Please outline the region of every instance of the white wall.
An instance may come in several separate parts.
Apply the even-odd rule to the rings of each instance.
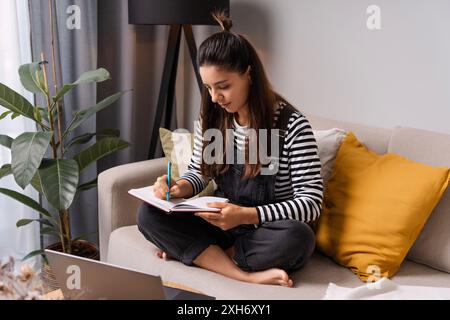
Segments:
[[[450,0],[277,0],[231,0],[231,13],[234,25],[234,32],[245,34],[256,47],[266,67],[267,72],[275,88],[298,108],[303,111],[336,119],[362,123],[382,127],[407,126],[450,133]],[[198,113],[199,105],[199,93],[195,86],[190,86],[195,79],[191,73],[189,81],[184,81],[184,98],[182,107],[190,112],[184,112],[184,123],[186,128],[192,129],[192,122]],[[373,4],[381,8],[381,30],[369,30],[365,24],[369,16],[366,12],[367,7]],[[194,27],[197,45],[207,36],[219,28],[213,27]],[[185,80],[189,79],[189,62],[186,58]]]

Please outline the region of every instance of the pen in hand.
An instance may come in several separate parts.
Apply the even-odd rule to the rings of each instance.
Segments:
[[[168,163],[167,172],[167,183],[169,190],[167,193],[166,191],[166,200],[168,201],[170,200],[170,189],[171,185],[170,187],[171,177],[171,162],[169,159]]]

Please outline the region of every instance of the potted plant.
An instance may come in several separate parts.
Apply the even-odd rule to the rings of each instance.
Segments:
[[[27,90],[45,96],[46,108],[33,105],[22,96],[4,84],[0,82],[0,104],[7,109],[0,117],[4,122],[9,114],[13,120],[17,115],[29,118],[36,123],[38,130],[34,132],[24,132],[14,139],[5,135],[0,135],[0,144],[11,150],[11,163],[3,165],[0,169],[0,179],[12,173],[17,184],[23,189],[30,184],[50,204],[47,208],[33,199],[13,190],[0,188],[0,193],[16,200],[39,212],[39,219],[23,219],[17,222],[17,226],[21,227],[33,222],[40,222],[42,234],[56,235],[60,241],[51,248],[70,254],[85,256],[98,256],[98,250],[93,245],[72,236],[69,209],[75,198],[81,192],[96,187],[98,178],[82,183],[80,179],[80,173],[101,158],[129,146],[129,143],[119,138],[118,130],[105,130],[94,133],[85,133],[72,138],[74,130],[95,113],[107,107],[119,99],[126,92],[122,91],[108,97],[94,106],[75,112],[72,117],[66,117],[68,123],[63,123],[64,108],[62,102],[64,96],[78,85],[105,81],[110,78],[109,72],[102,68],[84,73],[73,83],[63,85],[54,95],[50,93],[45,66],[45,61],[20,66],[19,71],[21,83]],[[95,137],[96,141],[71,157],[68,151],[75,146],[89,143]],[[43,248],[30,253],[24,259],[43,253]]]

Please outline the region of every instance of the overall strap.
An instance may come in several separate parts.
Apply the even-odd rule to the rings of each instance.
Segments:
[[[279,129],[280,140],[279,141],[279,156],[281,159],[283,148],[287,134],[288,128],[288,123],[293,113],[298,112],[294,107],[289,104],[285,103],[281,103],[280,109],[281,108],[278,118],[276,121],[275,125],[275,129]]]
[[[279,145],[278,156],[270,155],[271,159],[271,163],[268,168],[269,168],[269,174],[274,176],[278,171],[282,154],[283,148],[287,134],[288,130],[289,119],[290,119],[293,113],[298,112],[294,107],[286,103],[280,103],[280,112],[277,119],[274,124],[274,129],[279,129],[278,134],[272,131],[271,134],[278,136],[278,141]],[[266,168],[266,165],[262,166]]]

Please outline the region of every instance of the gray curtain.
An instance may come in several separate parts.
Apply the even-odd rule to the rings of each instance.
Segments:
[[[83,72],[97,68],[97,0],[58,0],[54,2],[53,12],[56,28],[56,48],[55,61],[60,70],[57,74],[59,86],[63,83],[74,82]],[[45,58],[49,63],[47,69],[49,82],[53,83],[51,68],[52,61],[49,0],[29,0],[30,12],[33,61],[40,61],[41,52],[45,54]],[[88,233],[97,232],[98,228],[97,207],[97,189],[91,189],[80,194],[70,208],[72,231],[74,237]],[[65,96],[64,102],[65,116],[70,118],[63,119],[63,123],[67,123],[74,112],[97,104],[96,85],[81,85]],[[96,120],[95,115],[74,131],[74,136],[84,133],[96,132]],[[81,174],[80,181],[84,183],[94,179],[98,173],[95,163]],[[79,13],[79,29],[73,27],[73,19]],[[87,239],[98,244],[98,234],[93,234]],[[82,150],[86,145],[79,148],[74,148],[70,153],[75,154]],[[37,97],[37,103],[45,105],[43,100]],[[45,238],[44,245],[48,244],[51,240]],[[71,8],[80,9],[75,13]]]
[[[61,72],[58,76],[58,83],[62,80],[66,83],[75,81],[82,72],[102,67],[110,72],[112,79],[96,85],[82,85],[66,96],[64,103],[66,115],[70,117],[73,112],[93,105],[110,95],[123,90],[133,90],[126,94],[117,102],[91,118],[75,134],[99,131],[106,128],[120,129],[121,138],[131,143],[131,147],[97,161],[97,167],[93,166],[82,176],[83,182],[92,180],[96,175],[107,169],[118,165],[147,159],[148,151],[163,68],[169,30],[169,26],[136,26],[128,24],[128,0],[56,0],[57,46],[56,62],[61,65]],[[51,63],[49,10],[49,0],[29,0],[31,20],[33,56],[34,61],[40,60],[40,53],[44,52],[47,60]],[[73,235],[98,231],[97,198],[97,188],[81,194],[70,209]],[[72,5],[77,5],[80,9],[80,29],[69,29],[66,24],[72,15],[66,11]],[[176,122],[176,108],[173,107],[172,129]],[[88,239],[98,244],[98,233]],[[162,149],[158,146],[157,157],[162,156]]]
[[[147,159],[148,151],[161,80],[169,30],[168,26],[128,25],[128,0],[98,0],[98,27],[99,43],[98,65],[109,70],[113,79],[98,85],[98,98],[102,99],[117,91],[133,89],[132,93],[128,93],[113,106],[100,112],[97,117],[97,128],[119,128],[123,138],[131,143],[131,147],[100,161],[98,165],[99,172],[116,165],[143,160]],[[157,149],[157,157],[162,155],[160,145]],[[174,125],[176,116],[175,111],[171,121]]]

